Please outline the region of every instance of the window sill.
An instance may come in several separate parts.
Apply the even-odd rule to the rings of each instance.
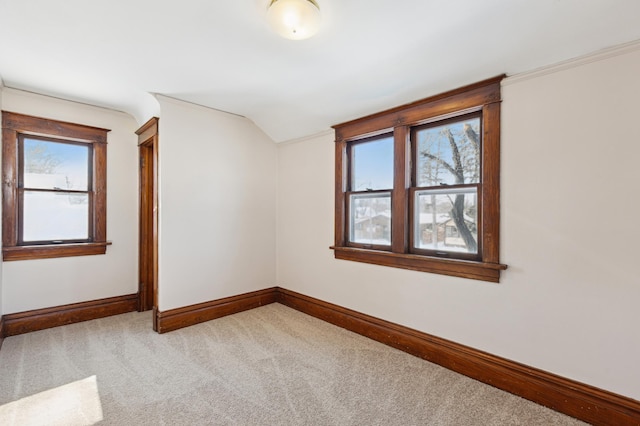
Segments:
[[[501,264],[470,261],[438,258],[411,254],[396,253],[348,247],[333,247],[329,247],[334,250],[334,257],[337,259],[354,261],[399,268],[479,280],[498,283],[500,276],[500,271],[507,269],[507,265]]]
[[[94,255],[105,254],[107,246],[113,244],[109,241],[104,242],[84,243],[42,245],[2,247],[3,261],[27,260],[38,259]]]

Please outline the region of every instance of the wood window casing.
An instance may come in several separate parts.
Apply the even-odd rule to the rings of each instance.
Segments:
[[[494,78],[470,85],[407,105],[334,126],[336,136],[335,165],[335,242],[332,248],[337,259],[354,261],[494,282],[499,282],[500,272],[507,267],[499,262],[500,198],[500,83],[504,76]],[[482,142],[480,160],[480,184],[476,185],[478,192],[478,254],[471,256],[454,256],[438,257],[427,251],[413,248],[413,197],[417,189],[415,174],[415,144],[411,143],[411,131],[419,126],[463,116],[477,113],[481,118]],[[348,225],[349,220],[348,203],[350,171],[350,147],[353,143],[387,133],[392,133],[394,140],[394,167],[393,188],[391,192],[391,251],[362,247],[349,242]]]
[[[4,261],[105,254],[107,245],[112,244],[106,240],[106,154],[107,134],[110,130],[2,111],[2,151],[3,199],[2,252]],[[24,242],[22,236],[21,178],[23,169],[20,160],[20,141],[25,136],[73,144],[84,144],[89,145],[91,167],[89,175],[90,183],[88,193],[89,200],[88,239],[81,241],[66,241],[59,243],[42,241],[34,242]]]

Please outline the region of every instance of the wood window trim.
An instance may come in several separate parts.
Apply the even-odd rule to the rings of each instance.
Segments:
[[[403,106],[333,126],[336,139],[335,152],[335,242],[332,248],[336,259],[353,261],[493,282],[499,282],[500,272],[508,267],[499,261],[500,199],[500,109],[501,97],[500,84],[505,75],[502,75]],[[482,210],[480,218],[482,229],[479,245],[481,249],[480,260],[476,261],[436,257],[410,253],[409,197],[411,192],[411,180],[409,139],[412,127],[478,111],[482,112],[482,129],[483,135],[481,175],[482,179],[482,188],[479,194]],[[390,132],[394,133],[394,185],[392,195],[392,235],[391,251],[373,250],[350,246],[347,240],[347,184],[348,164],[347,149],[350,142]]]
[[[111,130],[4,111],[2,111],[2,169],[3,197],[2,252],[4,261],[105,254],[107,246],[111,244],[106,238],[106,160],[107,133]],[[55,138],[92,144],[93,150],[93,204],[90,210],[90,227],[91,241],[83,243],[18,245],[18,202],[17,197],[18,171],[18,139],[20,135],[26,135]]]

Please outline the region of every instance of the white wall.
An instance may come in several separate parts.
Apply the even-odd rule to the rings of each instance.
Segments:
[[[160,96],[158,96],[161,109],[159,136],[160,211],[159,296],[159,307],[162,311],[275,286],[275,237],[277,149],[274,143],[250,121],[241,117]]]
[[[503,86],[502,147],[502,221],[501,260],[510,266],[497,284],[332,259],[334,146],[332,134],[279,146],[278,201],[278,284],[283,287],[378,317],[640,400],[640,341],[638,331],[640,320],[640,279],[637,273],[640,205],[639,140],[635,127],[640,116],[640,46],[528,75],[506,79]]]
[[[7,314],[29,310],[134,293],[138,290],[137,277],[138,245],[138,200],[137,137],[134,133],[138,126],[132,117],[123,113],[11,89],[3,88],[1,106],[3,110],[110,129],[108,136],[107,159],[107,239],[113,242],[104,255],[3,262],[2,275],[2,313]]]

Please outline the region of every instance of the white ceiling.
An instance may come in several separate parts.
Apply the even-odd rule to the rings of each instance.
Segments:
[[[640,0],[318,0],[324,19],[319,35],[301,42],[282,39],[267,28],[265,17],[268,0],[0,0],[0,76],[6,86],[127,111],[141,123],[159,112],[153,92],[249,117],[277,143],[325,131],[332,125],[504,73],[512,75],[630,41],[640,40]]]

